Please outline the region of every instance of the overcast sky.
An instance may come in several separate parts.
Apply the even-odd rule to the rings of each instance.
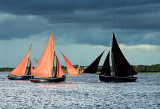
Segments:
[[[160,1],[158,0],[91,0],[46,0],[0,0],[0,63],[0,67],[14,67],[22,60],[26,53],[31,43],[32,43],[31,55],[30,56],[32,61],[35,67],[35,63],[32,57],[35,57],[39,60],[50,36],[51,30],[53,30],[56,49],[61,64],[65,65],[63,57],[59,54],[57,49],[59,49],[65,54],[72,64],[79,64],[80,62],[84,65],[89,65],[103,50],[107,50],[106,51],[100,63],[102,65],[106,55],[109,50],[110,42],[111,41],[113,32],[114,32],[121,49],[130,64],[136,65],[141,64],[145,65],[158,64],[160,63]]]

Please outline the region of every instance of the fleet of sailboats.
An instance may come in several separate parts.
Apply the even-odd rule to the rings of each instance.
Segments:
[[[30,47],[27,53],[23,59],[13,71],[8,75],[8,79],[13,80],[25,80],[29,79],[31,82],[42,83],[62,82],[64,82],[66,78],[66,77],[63,72],[63,70],[61,66],[57,56],[55,52],[53,38],[53,32],[51,32],[51,34],[47,44],[43,53],[39,61],[38,61],[34,58],[37,63],[37,64],[33,71],[33,69],[31,61],[30,60],[30,65],[27,73],[26,71],[27,63],[28,63],[31,46]],[[104,62],[103,66],[99,75],[99,79],[100,81],[111,82],[131,82],[136,81],[137,77],[133,77],[133,75],[137,74],[128,62],[124,56],[122,52],[119,47],[114,34],[113,32],[111,51],[109,51],[107,56]],[[83,71],[83,67],[81,70],[80,66],[80,64],[76,70],[73,65],[71,63],[61,51],[59,50],[63,57],[65,61],[67,69],[67,74],[70,75],[80,75],[80,73],[90,73],[92,74],[97,73],[98,65],[102,56],[104,54],[104,50],[95,60],[95,61]],[[56,59],[56,66],[55,75],[53,69],[54,67],[54,56]],[[111,55],[112,65],[112,72],[111,74],[110,61],[110,57]]]

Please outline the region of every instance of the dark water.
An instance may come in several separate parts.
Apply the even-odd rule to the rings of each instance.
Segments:
[[[0,72],[0,109],[18,108],[33,109],[31,108],[38,109],[94,109],[160,109],[160,74],[137,74],[138,79],[137,82],[127,83],[100,83],[99,80],[98,75],[88,74],[82,74],[81,76],[67,77],[66,83],[50,84],[44,84],[32,83],[29,81],[12,81],[7,79],[6,76],[9,74],[7,73]]]

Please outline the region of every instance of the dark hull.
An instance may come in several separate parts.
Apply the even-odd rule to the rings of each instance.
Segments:
[[[11,75],[6,76],[9,78],[7,79],[14,80],[29,80],[29,79],[34,77],[34,75],[25,75],[19,76]]]
[[[99,77],[100,81],[107,82],[135,82],[137,79],[137,77],[123,77],[109,76],[99,75]]]
[[[38,83],[53,83],[64,82],[66,78],[66,76],[64,76],[57,78],[53,77],[45,78],[34,78],[30,79],[31,82]]]

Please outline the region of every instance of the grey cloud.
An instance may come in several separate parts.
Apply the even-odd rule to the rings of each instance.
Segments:
[[[159,44],[158,37],[153,37],[155,38],[153,42],[148,40],[149,38],[148,34],[153,33],[152,36],[159,36],[156,34],[160,28],[160,0],[119,0],[115,1],[107,0],[56,0],[26,0],[28,1],[16,0],[12,1],[6,0],[0,0],[0,11],[4,13],[8,13],[12,15],[16,15],[15,19],[11,18],[6,21],[0,22],[0,39],[25,38],[43,31],[46,31],[53,27],[55,36],[54,37],[58,44],[66,44],[71,43],[86,44],[109,45],[113,33],[114,31],[120,43],[131,44],[147,44],[145,43],[154,44]],[[28,16],[35,16],[35,19],[29,19]]]
[[[32,16],[19,16],[7,14],[3,14],[5,15],[0,15],[1,18],[4,17],[4,21],[1,21],[0,19],[0,39],[5,40],[9,40],[15,38],[27,38],[40,33],[43,31],[44,31],[48,30],[49,26],[48,24],[47,26],[47,21],[43,20],[40,18]]]
[[[28,1],[22,0],[16,0],[12,1],[8,0],[0,0],[0,10],[3,11],[10,12],[16,14],[30,14],[45,15],[51,13],[57,14],[57,16],[60,12],[60,14],[69,13],[73,12],[77,10],[88,11],[94,11],[98,10],[102,11],[107,10],[119,9],[124,7],[128,7],[141,6],[149,4],[158,4],[159,2],[159,0],[124,0],[118,0],[115,2],[116,1],[106,0],[100,0],[102,1],[96,0],[82,0],[78,1],[72,0],[46,0],[48,1],[42,0],[26,0]]]

